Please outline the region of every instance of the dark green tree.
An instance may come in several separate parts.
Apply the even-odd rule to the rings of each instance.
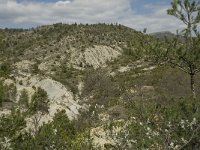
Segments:
[[[180,36],[177,36],[174,41],[172,46],[167,49],[166,53],[167,61],[171,64],[177,67],[189,75],[190,75],[191,85],[191,89],[193,97],[194,98],[196,98],[195,85],[195,76],[199,71],[200,73],[200,35],[198,30],[200,21],[200,1],[196,0],[173,0],[171,4],[172,7],[167,11],[169,15],[175,16],[177,18],[185,24],[185,28],[181,32]],[[178,38],[180,40],[181,38],[181,42],[178,42]]]
[[[17,149],[33,149],[42,150],[46,149],[53,150],[58,150],[75,149],[71,146],[73,146],[73,143],[76,137],[76,134],[74,124],[73,122],[69,120],[64,110],[56,113],[54,117],[52,122],[45,124],[39,128],[34,137],[32,136],[28,133],[20,135],[16,140],[14,144],[16,150]]]
[[[196,98],[195,83],[195,75],[200,72],[200,35],[198,30],[200,21],[200,2],[196,0],[173,0],[171,3],[171,8],[167,10],[167,13],[175,17],[182,22],[186,26],[179,33],[177,30],[177,35],[172,38],[165,37],[164,39],[156,39],[149,35],[147,35],[145,39],[141,40],[141,49],[147,53],[146,57],[150,60],[159,63],[169,64],[170,66],[175,67],[179,69],[190,76],[190,82],[191,92],[194,99]]]
[[[10,114],[6,116],[4,115],[0,117],[0,140],[5,137],[7,137],[11,139],[15,138],[15,137],[19,131],[26,127],[26,123],[25,118],[22,113],[18,110],[17,111],[14,107],[11,111],[11,114]]]
[[[2,55],[3,51],[2,49],[3,45],[3,35],[0,30],[0,52]]]
[[[4,88],[3,83],[4,82],[0,81],[0,107],[2,107],[2,105],[4,98]]]
[[[23,107],[28,108],[29,102],[28,92],[24,89],[25,90],[22,90],[19,100],[19,105]]]
[[[30,106],[30,109],[31,113],[35,113],[39,111],[43,113],[47,113],[48,111],[48,103],[49,101],[48,96],[46,91],[39,87],[38,87],[36,91],[32,97],[31,102],[29,108]]]
[[[10,63],[6,62],[2,62],[4,63],[0,64],[0,77],[8,77],[11,72],[11,67]]]

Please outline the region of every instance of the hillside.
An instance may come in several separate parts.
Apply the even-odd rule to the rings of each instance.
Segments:
[[[74,24],[70,25],[57,23],[59,24],[48,25],[30,29],[9,29],[1,30],[3,37],[3,44],[0,55],[0,115],[1,119],[0,124],[0,149],[11,149],[64,150],[69,149],[76,150],[99,149],[172,149],[181,149],[181,146],[187,143],[195,133],[194,140],[199,145],[198,122],[200,117],[198,112],[191,113],[193,102],[190,98],[189,76],[183,73],[179,70],[165,64],[161,65],[148,61],[140,46],[141,42],[146,42],[155,43],[154,37],[150,35],[146,35],[133,29],[120,25],[95,24],[91,25]],[[200,90],[200,75],[196,75],[196,81],[197,97],[199,96]],[[185,146],[190,148],[193,142]]]
[[[164,32],[159,32],[151,33],[151,35],[157,38],[158,38],[162,39],[166,37],[170,38],[174,38],[176,35],[168,31],[162,31]]]

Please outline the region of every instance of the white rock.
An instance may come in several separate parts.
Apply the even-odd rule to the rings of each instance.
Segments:
[[[77,53],[73,52],[71,55],[71,64],[75,65],[73,66],[78,66],[82,65],[84,67],[86,65],[92,66],[92,67],[96,69],[97,68],[106,66],[106,63],[109,61],[111,61],[116,58],[120,55],[121,55],[121,49],[119,48],[114,49],[110,47],[106,46],[95,46],[92,48],[87,48],[83,53],[79,52]]]
[[[131,68],[128,66],[123,67],[125,66],[123,66],[119,68],[118,71],[122,73],[125,72],[129,71]]]
[[[147,71],[152,70],[156,68],[156,66],[152,66],[147,68],[142,69],[143,71]]]
[[[23,89],[26,89],[31,97],[34,93],[34,89],[31,87],[35,86],[36,88],[39,87],[40,87],[46,91],[49,99],[49,113],[45,115],[42,115],[40,121],[39,120],[39,125],[43,125],[41,124],[46,123],[49,121],[53,121],[52,120],[57,111],[65,110],[70,120],[76,118],[79,113],[78,110],[82,107],[74,100],[73,93],[66,88],[65,86],[58,82],[53,80],[50,78],[43,78],[36,76],[32,76],[34,77],[17,78],[17,80],[21,80],[24,82],[29,82],[29,84],[25,84],[21,85],[17,84],[17,90],[18,100],[20,95],[20,94]],[[31,119],[32,121],[34,117],[35,116],[31,116],[33,117],[27,118],[27,129],[32,128],[33,126]]]

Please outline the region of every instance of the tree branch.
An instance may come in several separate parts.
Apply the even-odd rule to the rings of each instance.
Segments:
[[[188,74],[190,74],[190,72],[182,67],[182,66],[178,64],[171,61],[169,61],[167,62],[181,70],[182,71]]]
[[[195,74],[200,72],[200,68],[196,68],[198,69],[195,69],[194,73],[195,71]]]
[[[192,135],[188,141],[186,142],[188,143],[186,143],[181,147],[178,149],[180,150],[184,149],[193,139],[197,132],[200,128],[200,125],[198,126],[197,127],[192,134]]]

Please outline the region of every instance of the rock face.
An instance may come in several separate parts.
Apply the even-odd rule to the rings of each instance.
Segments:
[[[110,47],[106,46],[97,46],[97,45],[91,48],[87,48],[84,52],[80,53],[72,53],[71,58],[71,64],[75,65],[73,66],[83,67],[87,65],[87,66],[91,66],[96,69],[97,68],[106,66],[106,63],[109,61],[111,61],[118,57],[120,54],[121,56],[121,49],[118,47],[114,49]]]
[[[16,85],[17,95],[16,101],[17,103],[20,97],[21,91],[25,89],[28,93],[30,101],[35,91],[34,87],[37,88],[39,87],[46,91],[49,99],[49,113],[44,115],[45,114],[36,114],[28,118],[27,119],[27,128],[33,128],[34,120],[37,119],[39,126],[52,120],[55,114],[59,111],[64,110],[68,116],[70,120],[76,118],[79,113],[79,110],[81,107],[75,99],[75,97],[72,92],[68,90],[65,86],[58,82],[53,80],[50,78],[31,74],[31,70],[33,66],[37,62],[26,60],[22,60],[13,65],[17,69],[13,76],[16,80],[12,82]],[[105,67],[107,62],[112,61],[121,55],[121,48],[114,46],[114,47],[99,45],[92,46],[94,47],[87,48],[83,51],[78,50],[72,48],[67,50],[69,55],[69,59],[68,60],[67,65],[71,66],[71,65],[75,68],[82,69],[86,66],[90,66],[96,69],[100,67]],[[58,67],[64,59],[61,55],[58,59],[46,59],[46,56],[43,61],[42,59],[40,64],[38,64],[38,69],[44,71],[44,74],[50,71],[53,62],[54,67]],[[81,83],[78,87],[81,92],[82,86]],[[7,83],[7,84],[11,83],[11,80]],[[2,112],[6,112],[4,109]]]
[[[32,87],[39,87],[46,91],[49,99],[49,113],[44,115],[36,114],[27,119],[27,128],[33,128],[33,123],[35,118],[39,118],[38,122],[39,126],[52,120],[57,111],[65,110],[70,120],[75,119],[79,113],[78,110],[82,107],[74,100],[74,96],[72,92],[68,90],[65,86],[58,82],[53,80],[50,78],[41,77],[37,76],[31,76],[27,77],[17,77],[16,80],[17,98],[17,102],[19,99],[21,91],[25,89],[28,92],[29,96],[29,100],[31,97],[35,92],[34,88]],[[6,110],[2,110],[1,112],[0,110],[0,115],[5,114],[9,114],[10,111]],[[6,80],[6,84],[8,84],[8,80]],[[10,81],[9,81],[9,83],[14,83]]]
[[[31,91],[33,86],[38,87],[40,87],[46,91],[49,99],[50,100],[49,105],[49,114],[52,118],[57,111],[58,110],[62,110],[63,108],[66,112],[69,118],[71,119],[75,118],[78,113],[78,110],[81,106],[76,103],[76,101],[74,101],[73,93],[71,92],[67,89],[60,83],[51,79],[52,78],[43,78],[35,76],[27,78],[19,78],[17,79],[23,81],[23,85],[21,85],[17,84],[17,89],[19,94],[23,89],[26,89],[29,93],[33,93]]]
[[[39,80],[36,78],[32,78],[29,82],[33,85],[37,87],[40,87],[46,91],[50,100],[49,110],[50,114],[48,115],[53,116],[57,111],[58,110],[62,110],[63,108],[66,112],[69,118],[70,119],[71,119],[75,118],[78,114],[78,109],[81,107],[74,101],[73,94],[73,93],[68,90],[60,83],[49,78],[44,79],[40,80]]]

